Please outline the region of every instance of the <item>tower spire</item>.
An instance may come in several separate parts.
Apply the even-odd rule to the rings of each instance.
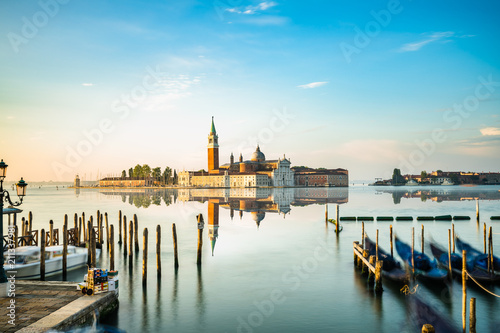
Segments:
[[[214,123],[214,116],[212,116],[211,130],[210,132],[211,136],[212,134],[216,134],[216,131]]]

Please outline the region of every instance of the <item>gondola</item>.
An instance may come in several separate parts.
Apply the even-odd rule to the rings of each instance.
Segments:
[[[412,322],[412,326],[415,326],[416,331],[420,332],[424,324],[431,324],[434,328],[436,332],[448,332],[446,333],[460,332],[449,318],[445,317],[442,313],[422,300],[421,298],[416,295],[411,295],[408,299],[408,306],[409,304],[408,312],[410,316]]]
[[[500,282],[500,275],[496,274],[490,274],[483,270],[477,268],[474,264],[473,260],[468,260],[467,265],[467,270],[470,275],[479,282],[491,283],[496,282]],[[431,241],[430,246],[433,255],[437,260],[440,266],[446,269],[449,267],[448,252],[444,250],[435,243]],[[453,275],[456,276],[461,277],[462,271],[462,257],[455,253],[451,253],[451,266]]]
[[[401,267],[400,263],[394,259],[391,255],[386,253],[379,246],[378,253],[378,259],[383,260],[382,271],[382,276],[392,281],[400,283],[406,283],[409,279],[408,275]],[[369,255],[376,255],[376,245],[365,233],[365,248],[369,253]]]
[[[456,239],[456,245],[461,251],[464,250],[467,252],[467,261],[474,261],[474,266],[484,271],[488,271],[488,255],[481,252],[477,250],[472,247],[467,243],[463,241],[457,236]],[[493,265],[494,271],[500,273],[500,260],[497,256],[493,256]]]
[[[447,279],[448,273],[445,269],[439,268],[438,269],[436,260],[431,260],[427,255],[417,251],[414,251],[414,255],[415,269],[414,267],[415,276],[420,279],[425,281],[438,282],[443,282]],[[411,247],[398,239],[399,238],[395,237],[396,249],[399,255],[408,266],[412,269],[412,254]]]

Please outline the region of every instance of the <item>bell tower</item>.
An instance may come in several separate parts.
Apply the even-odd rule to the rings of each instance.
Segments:
[[[212,115],[212,121],[210,133],[208,137],[208,171],[209,173],[218,172],[219,166],[219,152],[218,137],[215,128],[214,122],[214,118]]]

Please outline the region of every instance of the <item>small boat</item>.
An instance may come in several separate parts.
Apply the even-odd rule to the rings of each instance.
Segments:
[[[444,332],[451,333],[455,332],[457,333],[462,331],[456,328],[451,319],[445,316],[436,309],[423,301],[419,296],[415,295],[408,296],[408,313],[410,317],[412,322],[412,326],[415,327],[415,332],[420,332],[423,325],[427,324],[431,324],[434,328],[436,332]]]
[[[414,258],[415,268],[414,266],[415,276],[418,278],[429,281],[437,281],[444,282],[449,274],[445,269],[439,268],[438,269],[436,259],[432,260],[425,254],[414,250]],[[396,249],[399,255],[411,270],[413,268],[412,263],[412,254],[411,247],[407,244],[401,241],[395,236]]]
[[[401,267],[400,263],[394,259],[391,255],[382,250],[379,245],[378,252],[378,259],[383,260],[382,269],[382,276],[392,281],[402,283],[406,283],[409,279],[408,275]],[[376,244],[365,234],[365,248],[369,253],[369,255],[376,255]]]
[[[412,179],[411,179],[404,185],[409,186],[418,186],[418,182]]]
[[[469,263],[469,260],[473,261],[475,266],[480,269],[486,271],[488,270],[488,255],[484,253],[479,251],[472,247],[467,243],[463,241],[457,236],[456,239],[456,245],[461,251],[464,250],[467,252],[467,260]],[[494,271],[500,272],[500,260],[497,256],[493,256],[493,265]]]
[[[451,186],[455,184],[450,180],[450,179],[446,179],[440,184],[443,186]]]
[[[488,283],[500,281],[500,275],[496,274],[490,274],[485,271],[480,269],[474,265],[474,260],[467,260],[467,270],[470,275],[475,279],[480,282],[484,282]],[[434,257],[436,258],[438,262],[443,268],[448,269],[449,265],[448,252],[443,249],[433,242],[431,242],[430,247]],[[462,271],[462,257],[456,253],[452,253],[450,257],[451,257],[451,266],[453,275],[456,276],[461,277]]]
[[[337,223],[335,219],[328,219],[328,223],[329,222],[335,225],[335,227]],[[343,230],[343,226],[339,224],[339,232]]]
[[[40,278],[40,247],[36,246],[26,246],[16,248],[14,252],[4,251],[4,267],[5,271],[16,271],[16,278],[23,279],[36,279]],[[45,276],[50,276],[62,273],[63,245],[57,245],[55,246],[49,246],[45,248]],[[67,251],[67,271],[72,270],[77,268],[87,266],[87,261],[88,249],[74,246],[68,244]],[[98,258],[100,254],[100,250],[96,250],[96,257]]]

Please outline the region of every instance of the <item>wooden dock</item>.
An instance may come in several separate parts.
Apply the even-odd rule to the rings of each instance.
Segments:
[[[72,282],[15,280],[15,297],[0,297],[0,316],[6,320],[2,327],[2,332],[12,332],[31,333],[46,332],[50,330],[64,331],[70,328],[89,324],[93,321],[95,309],[102,316],[117,308],[118,302],[118,293],[113,291],[85,297],[76,287],[76,283]],[[15,308],[8,309],[11,303],[14,299]]]

